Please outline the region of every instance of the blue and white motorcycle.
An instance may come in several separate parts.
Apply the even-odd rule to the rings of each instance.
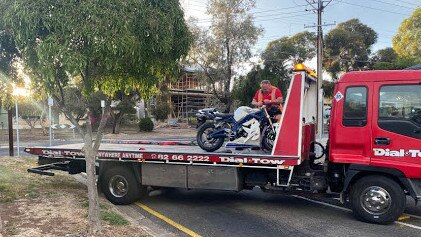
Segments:
[[[255,109],[245,106],[241,106],[232,114],[225,114],[216,112],[215,117],[213,121],[204,123],[199,129],[197,135],[197,144],[204,150],[210,152],[218,150],[224,143],[225,139],[230,139],[225,146],[228,148],[235,148],[242,149],[246,148],[255,149],[261,149],[268,152],[272,150],[273,145],[276,135],[276,119],[271,118],[268,113],[265,105],[260,109]]]

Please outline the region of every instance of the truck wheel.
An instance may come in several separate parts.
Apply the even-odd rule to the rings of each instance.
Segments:
[[[367,222],[379,224],[389,224],[394,222],[403,212],[406,205],[406,197],[403,190],[398,183],[391,179],[383,176],[368,176],[360,179],[351,187],[350,198],[354,216],[358,219]]]
[[[106,170],[101,179],[101,187],[102,191],[108,200],[112,203],[118,205],[125,205],[130,204],[138,200],[146,194],[146,187],[142,186],[136,179],[135,175],[133,171],[130,167],[122,166],[116,166]]]

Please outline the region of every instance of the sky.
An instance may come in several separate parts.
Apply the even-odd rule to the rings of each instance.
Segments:
[[[325,5],[330,2],[324,10],[322,17],[323,24],[337,24],[353,18],[358,18],[362,23],[367,25],[376,31],[378,35],[377,43],[372,46],[373,52],[388,47],[392,47],[392,38],[397,33],[399,26],[404,19],[408,18],[417,7],[421,7],[421,0],[333,0],[331,1],[323,1]],[[268,42],[284,36],[291,36],[295,34],[306,30],[315,32],[315,28],[304,28],[317,24],[317,15],[312,11],[308,11],[313,8],[308,4],[306,0],[256,0],[256,7],[252,11],[255,17],[255,23],[263,28],[264,32],[254,47],[254,51],[257,55],[263,51]],[[210,25],[210,17],[206,14],[207,0],[181,0],[181,4],[185,10],[186,17],[192,16],[198,18],[200,26],[207,27]],[[335,25],[322,27],[325,34],[336,26]],[[311,2],[314,0],[307,0]]]

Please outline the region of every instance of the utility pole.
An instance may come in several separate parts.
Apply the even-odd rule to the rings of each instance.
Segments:
[[[323,11],[332,0],[325,1],[319,0],[306,0],[307,2],[313,9],[317,14],[317,25],[310,26],[306,26],[304,28],[317,27],[317,72],[316,70],[317,76],[317,97],[316,102],[317,100],[316,114],[317,112],[316,125],[317,123],[316,131],[320,140],[322,138],[323,130],[323,93],[322,89],[323,75],[322,67],[323,57],[323,31],[322,27],[325,26],[336,25],[334,24],[322,24],[322,15]]]

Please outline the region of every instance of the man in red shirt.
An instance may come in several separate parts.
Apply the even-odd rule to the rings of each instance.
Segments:
[[[262,105],[266,105],[269,110],[272,107],[278,107],[282,108],[281,104],[283,103],[283,97],[281,91],[276,87],[271,85],[270,81],[268,80],[263,80],[261,83],[261,89],[258,90],[253,98],[252,103],[252,105],[257,106],[259,109]]]

